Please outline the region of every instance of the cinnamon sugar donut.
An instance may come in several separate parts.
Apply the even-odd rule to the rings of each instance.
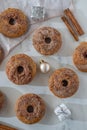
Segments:
[[[11,57],[11,58],[8,62],[6,66],[6,71],[9,81],[10,79],[13,83],[18,84],[20,85],[29,83],[34,77],[36,73],[36,65],[32,59],[28,55],[24,54],[18,54],[16,55]]]
[[[45,108],[46,110],[45,105],[45,104],[41,97],[37,96],[39,95],[33,94],[26,94],[22,96],[17,100],[16,104],[16,108],[15,111],[16,109],[16,114],[19,120],[23,122],[24,123],[28,124],[32,124],[37,122],[41,120],[45,113]]]
[[[3,48],[2,48],[0,44],[0,63],[3,61],[5,53],[4,52]]]
[[[82,42],[75,50],[73,56],[73,61],[75,65],[80,71],[87,72],[87,42]]]
[[[0,91],[0,110],[2,108],[4,104],[5,98],[4,94]]]
[[[49,83],[49,87],[52,92],[55,96],[57,96],[61,98],[64,98],[72,96],[78,89],[79,85],[79,80],[77,75],[73,70],[66,68],[62,68],[57,70],[50,76]]]
[[[57,52],[60,48],[62,43],[61,36],[60,32],[59,32],[55,29],[51,27],[44,27],[37,29],[34,34],[33,37],[33,44],[36,50],[43,55],[51,55]]]
[[[28,29],[28,19],[21,10],[13,8],[9,8],[7,9],[0,14],[0,32],[6,36],[12,38],[18,37],[24,34]]]

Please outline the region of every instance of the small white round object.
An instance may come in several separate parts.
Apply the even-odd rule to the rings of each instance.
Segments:
[[[46,62],[42,60],[40,62],[40,69],[42,73],[47,73],[48,71],[49,73],[50,67],[49,63]]]

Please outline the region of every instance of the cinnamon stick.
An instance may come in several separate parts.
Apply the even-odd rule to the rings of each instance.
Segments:
[[[6,125],[0,124],[0,130],[17,130],[17,129],[10,127]]]
[[[73,14],[70,10],[69,8],[67,9],[66,10],[65,8],[64,13],[69,19],[72,23],[75,28],[77,33],[79,34],[77,35],[81,35],[80,36],[84,34],[84,32],[80,25],[76,19]]]
[[[78,36],[70,24],[68,19],[64,16],[62,17],[61,18],[66,25],[68,29],[76,41],[80,40],[79,39]]]

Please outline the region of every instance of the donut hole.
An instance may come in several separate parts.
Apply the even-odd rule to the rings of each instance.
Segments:
[[[10,25],[14,25],[16,22],[14,18],[10,18],[9,23]]]
[[[17,69],[17,71],[20,75],[24,70],[24,68],[22,66],[18,66]]]
[[[50,37],[46,37],[45,39],[45,43],[49,44],[51,42],[51,38]]]
[[[68,81],[66,80],[62,80],[62,84],[65,88],[68,84]]]
[[[87,51],[85,53],[84,51],[84,55],[83,53],[84,58],[87,58]]]
[[[27,112],[32,113],[34,110],[33,106],[31,105],[27,107]]]

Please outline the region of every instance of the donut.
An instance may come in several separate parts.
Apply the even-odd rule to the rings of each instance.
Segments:
[[[37,29],[33,35],[33,45],[36,50],[43,55],[51,55],[57,52],[58,52],[58,51],[60,48],[62,44],[62,41],[60,32],[55,29],[51,27],[44,27]]]
[[[87,72],[87,42],[84,42],[80,43],[80,44],[75,50],[73,54],[73,61],[75,65],[80,71]]]
[[[1,110],[3,106],[5,101],[5,97],[3,93],[0,91],[0,110]]]
[[[3,61],[5,53],[4,52],[3,48],[2,48],[0,44],[0,63]]]
[[[25,54],[17,54],[13,56],[12,56],[7,63],[6,68],[6,72],[8,79],[12,81],[14,83],[19,85],[28,84],[30,81],[31,83],[31,81],[34,77],[36,73],[36,65],[32,59],[32,58]]]
[[[9,8],[7,9],[0,14],[0,32],[4,35],[11,38],[15,38],[20,36],[24,34],[28,29],[28,24],[29,26],[28,21],[28,19],[22,11],[18,9],[14,8]]]
[[[73,70],[66,68],[62,68],[55,70],[53,74],[50,76],[49,81],[49,88],[54,95],[61,98],[66,98],[71,96],[78,90],[79,84],[79,79],[77,75]]]
[[[33,124],[41,120],[45,114],[45,108],[46,110],[45,104],[42,98],[35,94],[26,94],[22,96],[17,100],[15,107],[16,114],[18,119],[24,123],[29,124]]]

